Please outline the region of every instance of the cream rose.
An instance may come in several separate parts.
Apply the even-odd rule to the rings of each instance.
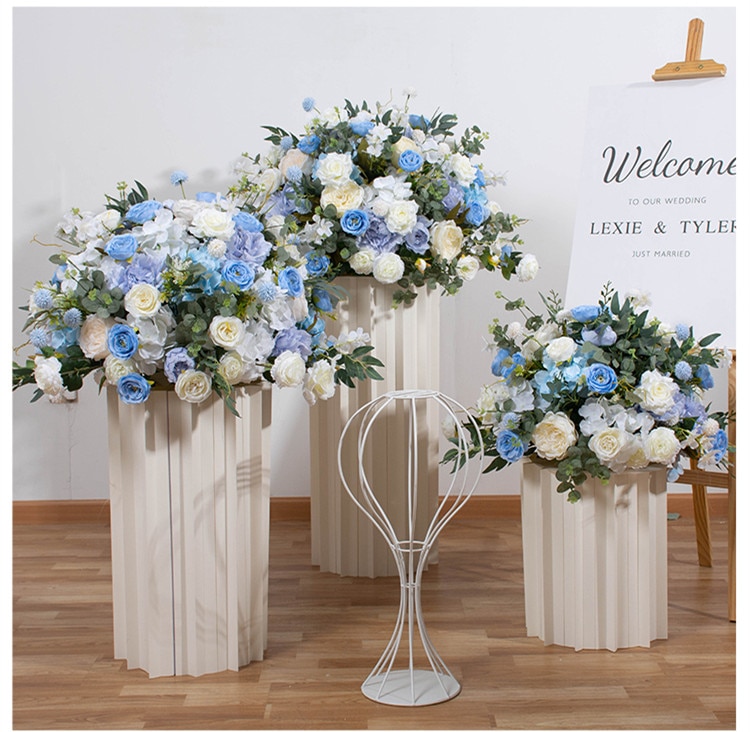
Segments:
[[[375,251],[369,248],[363,248],[352,254],[349,260],[350,267],[358,274],[363,275],[368,275],[372,273],[375,259]]]
[[[271,167],[265,169],[255,181],[260,190],[260,192],[266,196],[270,196],[282,183],[282,175],[278,168]]]
[[[651,431],[647,436],[645,440],[645,452],[651,462],[667,465],[673,461],[680,449],[680,445],[679,441],[672,430],[667,427],[661,426]]]
[[[119,359],[109,354],[104,361],[104,373],[108,384],[115,386],[122,376],[135,372],[135,367],[132,359],[124,360]]]
[[[385,284],[392,284],[398,281],[403,276],[404,270],[404,262],[396,253],[387,252],[379,255],[375,258],[372,273],[375,279],[379,282]]]
[[[209,326],[209,336],[214,344],[228,350],[234,350],[244,337],[245,329],[243,321],[235,316],[215,316],[212,320]]]
[[[574,340],[566,336],[562,336],[554,339],[549,342],[545,349],[545,353],[550,359],[556,363],[562,363],[568,361],[575,353],[577,349],[577,345]]]
[[[328,205],[335,205],[339,217],[349,210],[359,208],[362,204],[364,200],[364,189],[352,180],[348,180],[340,185],[330,185],[325,187],[321,193],[320,202],[323,209]]]
[[[532,435],[531,439],[535,446],[537,454],[542,458],[548,460],[559,460],[564,458],[568,448],[575,444],[577,437],[575,426],[568,416],[562,412],[546,414],[542,421],[537,425]]]
[[[305,378],[306,372],[305,362],[300,354],[290,351],[283,351],[276,359],[271,369],[271,377],[276,384],[281,387],[297,387],[302,385]]]
[[[225,380],[229,385],[234,385],[240,382],[245,369],[245,365],[240,355],[237,352],[231,351],[226,353],[221,357],[217,371]]]
[[[619,462],[624,464],[627,458],[626,454],[631,444],[631,435],[624,430],[614,427],[610,427],[602,430],[591,437],[589,441],[589,447],[596,455],[601,462],[608,467],[613,467],[615,463]]]
[[[175,392],[180,399],[192,403],[200,403],[204,401],[211,395],[212,387],[212,383],[210,378],[205,372],[192,369],[188,369],[180,373],[174,387]]]
[[[635,470],[639,470],[645,468],[649,465],[649,458],[646,453],[644,443],[642,439],[634,436],[635,444],[635,448],[631,453],[627,461],[627,468]]]
[[[124,306],[127,312],[136,317],[150,317],[156,314],[159,310],[161,305],[160,298],[160,291],[153,285],[146,283],[136,283],[131,288],[124,297]]]
[[[471,281],[476,275],[480,266],[479,260],[475,257],[470,255],[466,255],[459,258],[456,264],[456,271],[458,276],[464,281]]]
[[[527,282],[533,280],[539,272],[539,264],[537,258],[532,254],[525,254],[518,263],[516,270],[516,274],[520,282]]]
[[[107,339],[109,327],[106,321],[94,315],[89,315],[82,325],[79,335],[79,345],[87,358],[98,360],[106,358],[109,353]]]
[[[674,398],[679,390],[678,385],[669,377],[655,370],[643,372],[639,385],[634,391],[635,396],[644,408],[655,414],[660,415],[665,413],[674,406]]]
[[[450,157],[448,162],[450,169],[454,174],[458,180],[459,184],[464,187],[469,187],[474,181],[476,177],[476,168],[468,157],[455,152]]]
[[[335,370],[332,364],[327,361],[322,360],[317,362],[307,370],[303,395],[306,400],[310,405],[314,405],[318,399],[322,400],[326,400],[332,397],[335,393],[335,379],[334,381]]]
[[[61,368],[61,363],[57,358],[53,357],[48,358],[37,356],[35,360],[34,378],[37,385],[46,395],[53,397],[60,396],[65,389],[60,372]]]
[[[301,171],[309,173],[312,166],[312,158],[297,148],[292,148],[285,153],[278,166],[281,174],[286,178],[290,168],[295,167],[300,169]]]
[[[434,255],[450,261],[454,259],[460,254],[464,238],[463,233],[459,227],[451,220],[439,222],[433,225],[430,230],[431,249]]]
[[[324,157],[320,158],[315,175],[324,186],[334,185],[332,186],[341,185],[348,181],[353,171],[353,163],[350,155],[346,153],[329,153]]]
[[[196,214],[193,219],[191,228],[193,232],[200,236],[208,238],[216,238],[224,240],[228,240],[234,232],[235,225],[230,213],[212,208],[204,208]]]
[[[389,206],[385,219],[386,226],[391,232],[401,234],[406,234],[412,231],[417,222],[418,204],[412,200],[397,200]]]

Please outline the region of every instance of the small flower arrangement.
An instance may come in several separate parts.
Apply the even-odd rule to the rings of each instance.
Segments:
[[[238,201],[252,205],[282,240],[300,247],[313,263],[316,273],[331,280],[340,275],[372,276],[377,282],[398,285],[393,306],[415,299],[419,287],[441,288],[444,293],[454,294],[481,269],[499,270],[507,280],[514,274],[523,282],[535,277],[539,265],[533,254],[522,255],[516,248],[524,243],[514,231],[525,222],[488,199],[487,188],[502,181],[476,160],[488,135],[475,126],[455,138],[456,115],[435,113],[431,118],[408,112],[413,92],[408,90],[402,109],[392,104],[356,105],[347,100],[344,106],[318,111],[309,97],[302,104],[312,115],[302,134],[289,133],[280,127],[265,126],[272,149],[264,157],[244,155],[236,165],[239,178],[229,193]]]
[[[490,369],[497,380],[483,387],[475,409],[482,424],[474,441],[482,440],[486,454],[494,458],[486,471],[497,470],[526,457],[555,466],[559,492],[566,493],[572,503],[581,498],[576,487],[592,476],[606,483],[611,474],[656,465],[666,466],[670,482],[682,474],[681,458],[697,458],[701,468],[726,464],[729,448],[726,427],[730,414],[708,411],[702,402],[703,392],[713,386],[712,370],[725,360],[723,352],[709,347],[719,334],[696,340],[691,327],[678,324],[674,329],[649,313],[641,296],[635,294],[623,299],[607,285],[603,288],[598,304],[564,309],[556,293],[542,298],[547,310],[546,318],[532,312],[522,300],[510,301],[497,292],[508,310],[524,313],[526,321],[502,325],[496,319],[489,328],[497,350]],[[456,458],[447,452],[444,461]]]
[[[104,210],[95,214],[72,209],[59,224],[57,235],[62,242],[61,251],[49,259],[58,267],[50,281],[35,283],[30,295],[25,330],[34,353],[23,365],[13,363],[13,385],[37,384],[33,401],[45,394],[54,401],[81,387],[86,374],[98,372],[100,385],[115,386],[122,401],[133,404],[146,401],[153,386],[172,389],[180,399],[198,404],[216,391],[234,413],[234,386],[267,380],[281,387],[301,387],[308,403],[332,397],[339,382],[352,387],[354,379],[381,379],[375,367],[383,365],[370,354],[369,336],[360,330],[329,338],[324,317],[329,288],[294,246],[280,245],[251,210],[241,210],[224,196],[204,192],[192,199],[183,198],[161,201],[151,198],[141,183],[130,189],[122,182],[118,196],[107,196]],[[188,176],[177,170],[171,182],[181,188]]]

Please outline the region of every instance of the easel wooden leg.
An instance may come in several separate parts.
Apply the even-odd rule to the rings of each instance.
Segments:
[[[712,567],[712,552],[709,519],[709,512],[707,494],[707,488],[703,485],[692,485],[693,508],[696,536],[696,540],[699,565],[705,567]]]

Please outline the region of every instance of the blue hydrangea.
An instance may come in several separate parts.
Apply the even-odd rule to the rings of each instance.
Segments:
[[[279,331],[276,337],[271,355],[276,356],[285,351],[291,351],[297,353],[306,359],[312,354],[312,334],[306,330],[295,328],[290,328]]]
[[[493,360],[491,367],[491,371],[496,377],[509,378],[513,373],[517,367],[525,365],[526,359],[519,351],[511,355],[507,349],[500,349]]]
[[[602,325],[595,329],[583,328],[581,334],[582,340],[598,346],[609,346],[614,344],[617,340],[617,335],[610,325]]]
[[[714,436],[711,444],[711,448],[714,453],[714,457],[717,463],[723,459],[727,453],[729,444],[728,441],[728,436],[725,430],[719,429]]]
[[[241,228],[237,228],[227,245],[227,256],[230,258],[241,259],[256,267],[262,266],[266,260],[271,251],[272,247],[271,243],[267,241],[261,232],[249,232]]]
[[[406,234],[404,238],[406,246],[409,250],[417,254],[423,254],[430,248],[430,242],[429,221],[426,217],[418,216],[416,224],[411,231]]]
[[[398,247],[403,240],[401,236],[390,231],[384,219],[378,216],[372,215],[369,220],[370,222],[364,234],[359,237],[358,244],[360,248],[370,248],[374,250],[378,253],[386,253],[395,252]]]

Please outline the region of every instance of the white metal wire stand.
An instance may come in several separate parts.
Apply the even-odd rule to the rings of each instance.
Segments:
[[[473,459],[469,459],[470,445],[463,422],[470,422],[478,432],[478,427],[470,412],[453,399],[433,390],[402,390],[389,392],[376,398],[356,411],[345,425],[339,441],[338,458],[339,472],[346,491],[386,540],[397,564],[401,587],[400,602],[395,628],[383,654],[361,687],[362,693],[373,701],[396,706],[424,706],[449,700],[460,692],[461,687],[436,650],[427,633],[421,607],[421,581],[431,548],[441,531],[474,491],[482,469],[483,451]],[[406,538],[400,538],[391,520],[377,498],[367,474],[377,456],[367,455],[366,447],[375,421],[390,406],[399,402],[407,404],[408,434],[408,459],[405,479],[408,504]],[[416,530],[419,438],[418,403],[426,401],[446,411],[455,429],[457,456],[456,469],[423,536],[418,536]],[[343,467],[342,453],[347,435],[357,421],[360,425],[357,434],[357,480],[350,483]],[[419,637],[428,668],[416,668]],[[402,658],[408,654],[406,668],[394,668],[401,649]]]

